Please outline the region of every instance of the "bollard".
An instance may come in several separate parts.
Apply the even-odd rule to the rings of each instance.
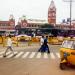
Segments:
[[[4,48],[5,46],[5,42],[3,37],[3,44],[2,42],[3,46]]]
[[[31,46],[31,40],[29,38],[28,45],[29,46]]]
[[[18,43],[18,36],[17,39],[17,46],[16,44],[17,48],[19,46]]]

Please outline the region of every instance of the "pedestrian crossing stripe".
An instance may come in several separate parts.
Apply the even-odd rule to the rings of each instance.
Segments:
[[[5,54],[8,55],[12,52],[10,51]]]
[[[22,58],[26,58],[29,54],[31,52],[26,52],[22,57]]]
[[[36,57],[37,58],[41,58],[41,53],[39,51]]]
[[[55,59],[55,55],[52,53],[50,53],[50,57],[53,59]]]
[[[29,58],[33,58],[35,56],[36,52],[32,52],[30,56],[29,57]]]
[[[2,51],[1,53],[0,51],[0,55],[4,53],[4,51]]]
[[[50,54],[46,53],[36,52],[29,52],[19,51],[21,52],[15,51],[14,54],[17,54],[13,57],[13,53],[10,51],[5,54],[7,55],[6,58],[12,58],[10,57],[16,58],[23,58],[21,59],[30,58],[28,59],[34,58],[38,58],[36,59],[42,58],[46,59],[51,58],[51,59],[60,58],[60,56],[59,52],[51,52]],[[1,51],[0,54],[0,58],[5,58],[3,56],[4,52],[5,51]]]
[[[9,58],[13,57],[13,54],[12,53],[5,58]],[[17,52],[14,52],[15,55]]]
[[[60,54],[58,53],[56,53],[57,57],[60,58]]]
[[[44,53],[44,58],[48,58],[48,54],[46,53]]]
[[[0,58],[2,58],[4,53],[4,51],[0,52]],[[8,55],[12,52],[10,51],[5,54]]]
[[[24,52],[20,52],[13,58],[17,58],[21,56]]]

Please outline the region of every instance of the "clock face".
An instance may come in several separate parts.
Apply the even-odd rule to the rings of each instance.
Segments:
[[[24,22],[23,25],[23,27],[27,27],[27,23]]]
[[[54,18],[55,17],[55,13],[51,13],[53,14],[50,14],[47,16],[52,18],[53,17]]]

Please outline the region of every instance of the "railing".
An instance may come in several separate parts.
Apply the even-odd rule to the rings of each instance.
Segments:
[[[30,37],[26,38],[28,37],[23,38],[25,37],[21,38],[23,37],[19,38],[21,37],[12,37],[13,45],[17,47],[19,47],[23,46],[21,47],[26,46],[30,46],[35,45],[36,47],[36,43],[38,45],[40,45],[40,37],[34,37],[28,38]],[[63,44],[61,43],[65,40],[70,40],[70,37],[49,37],[48,35],[48,44]],[[6,45],[6,41],[8,37],[6,37],[2,36],[2,38],[0,35],[0,46],[1,44],[4,48]],[[21,39],[24,39],[26,41],[21,41]],[[73,37],[73,40],[75,40],[75,37]]]

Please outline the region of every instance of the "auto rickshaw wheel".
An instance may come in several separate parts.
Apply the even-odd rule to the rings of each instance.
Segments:
[[[65,70],[66,66],[66,64],[64,63],[60,63],[60,68],[61,70]]]

